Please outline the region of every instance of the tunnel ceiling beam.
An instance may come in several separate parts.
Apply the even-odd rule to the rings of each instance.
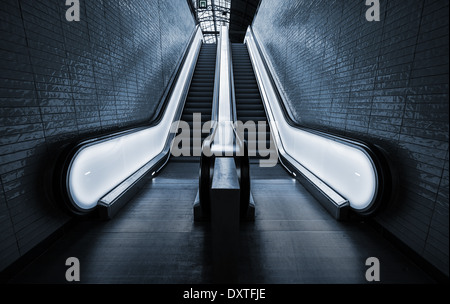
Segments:
[[[217,43],[217,30],[222,24],[229,25],[230,37],[231,43],[242,43],[248,26],[251,24],[259,6],[261,0],[207,0],[208,5],[206,9],[198,9],[198,0],[188,0],[189,5],[193,11],[197,22],[201,25],[206,43]]]

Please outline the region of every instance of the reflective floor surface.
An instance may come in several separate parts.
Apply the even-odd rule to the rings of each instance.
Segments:
[[[211,231],[210,223],[194,223],[192,206],[198,189],[198,163],[171,161],[164,170],[139,193],[110,221],[83,220],[78,223],[66,234],[54,243],[51,248],[12,279],[10,283],[66,283],[65,273],[68,268],[65,264],[67,257],[77,257],[80,262],[80,283],[151,284],[191,284],[214,283]],[[259,168],[256,164],[251,167],[252,191],[256,205],[256,221],[241,223],[239,241],[238,259],[236,276],[232,283],[281,284],[317,284],[367,283],[365,275],[368,268],[365,264],[367,257],[377,257],[380,262],[381,283],[429,283],[434,281],[369,226],[361,222],[344,223],[335,221],[311,195],[280,166],[272,168]]]

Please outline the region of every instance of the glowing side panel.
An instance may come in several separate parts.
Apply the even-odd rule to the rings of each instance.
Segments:
[[[231,101],[230,90],[231,85],[230,82],[230,74],[229,67],[230,63],[229,61],[230,57],[229,50],[230,52],[229,37],[228,27],[222,25],[220,33],[221,37],[220,42],[220,46],[221,50],[220,55],[220,74],[219,95],[219,99],[218,120],[223,122],[224,121],[231,121],[231,108],[230,99]]]
[[[372,203],[377,191],[377,177],[375,168],[371,159],[365,152],[357,148],[289,125],[285,118],[277,96],[259,53],[252,33],[249,29],[246,36],[246,41],[257,79],[259,84],[262,97],[269,118],[274,139],[281,154],[285,153],[316,176],[334,190],[349,201],[351,207],[358,210],[365,209]]]
[[[170,127],[173,121],[191,75],[191,66],[195,63],[195,59],[202,42],[202,34],[199,28],[195,37],[173,90],[162,120],[155,126],[139,131],[82,148],[75,156],[69,169],[68,176],[68,191],[73,201],[79,208],[87,210],[96,206],[99,199],[143,166],[161,153],[165,147],[167,139],[170,134]]]
[[[72,198],[77,205],[83,209],[89,209],[95,207],[99,199],[117,185],[141,167],[159,154],[165,146],[165,137],[160,133],[159,125],[156,127],[144,130],[110,140],[84,148],[78,153],[73,161],[69,175],[69,187]]]
[[[229,32],[227,26],[222,26],[220,30],[220,37],[219,42],[220,54],[219,77],[220,81],[219,86],[218,120],[218,121],[214,138],[214,144],[211,151],[216,155],[233,155],[234,147],[233,145],[234,141],[234,134],[232,116],[231,93],[230,65],[230,53]]]
[[[305,166],[319,178],[349,201],[351,207],[355,209],[364,209],[371,203],[376,193],[376,186],[377,178],[371,161],[366,154],[362,151],[353,147],[301,130],[290,127],[289,129],[279,129],[280,137],[289,139],[283,141],[285,152]],[[294,138],[296,140],[288,140]]]

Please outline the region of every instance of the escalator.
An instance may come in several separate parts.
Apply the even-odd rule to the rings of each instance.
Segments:
[[[111,267],[101,280],[122,279],[129,284],[130,276],[120,270],[136,268],[135,282],[153,283],[167,277],[172,282],[210,282],[225,274],[234,280],[238,270],[244,274],[242,282],[261,283],[276,283],[280,281],[260,281],[266,278],[286,278],[290,282],[321,282],[336,274],[327,272],[329,265],[319,262],[329,259],[329,252],[350,248],[346,255],[355,256],[354,238],[361,239],[361,225],[349,230],[349,226],[330,221],[317,203],[321,204],[338,220],[346,220],[350,209],[368,217],[382,201],[388,201],[389,180],[374,148],[359,142],[294,125],[285,114],[283,102],[251,31],[247,33],[246,44],[229,44],[227,27],[223,25],[219,44],[203,44],[200,27],[188,47],[173,84],[168,87],[167,101],[158,120],[146,126],[76,143],[57,159],[62,163],[55,167],[55,192],[60,202],[64,203],[74,215],[92,214],[94,218],[110,219],[129,201],[133,202],[109,224],[91,222],[92,229],[77,230],[63,245],[74,240],[87,246],[69,246],[73,252],[60,251],[64,257],[76,255],[94,266],[89,275],[94,279],[105,264],[95,267],[99,254],[106,256],[105,263],[122,263],[119,267]],[[244,135],[250,150],[242,155],[218,155],[197,157],[196,144],[202,143],[208,134],[196,129],[212,118],[215,122],[211,137],[204,145],[212,151],[241,152],[242,147],[239,135],[229,122],[257,123],[265,121],[265,147],[258,145],[257,128],[248,130]],[[170,145],[178,130],[171,128],[176,121],[189,126],[190,152],[170,159]],[[171,252],[181,253],[179,259],[187,259],[189,268],[194,264],[204,268],[200,276],[183,276],[190,271],[182,271],[174,264]],[[301,273],[286,271],[285,261],[300,269],[307,269],[308,265],[319,265],[311,278]],[[255,163],[273,155],[279,156],[279,164],[270,168]],[[375,246],[370,249],[374,256],[384,258],[385,246]],[[362,206],[353,194],[359,191],[369,194]],[[255,272],[254,265],[268,260],[268,268]],[[191,220],[198,221],[211,221],[210,229],[202,225],[192,225]],[[374,186],[367,190],[362,187],[372,175]],[[273,135],[277,140],[277,148],[273,143],[267,121],[271,122]],[[359,261],[367,257],[366,247],[356,256]],[[345,274],[353,266],[345,264],[337,273]],[[201,122],[197,126],[193,121],[193,114],[201,114]],[[358,267],[350,274],[352,279],[361,275]],[[144,264],[136,262],[141,256],[151,257]],[[255,221],[256,225],[240,225],[239,221]],[[253,158],[251,182],[248,156]],[[307,251],[313,249],[319,254],[311,256]],[[131,246],[123,246],[124,236]],[[113,235],[111,231],[120,231],[121,236]],[[46,261],[60,261],[59,256]],[[255,219],[255,206],[260,214]],[[302,184],[293,182],[293,176]],[[336,241],[336,235],[345,235]],[[347,182],[336,184],[335,180]]]
[[[209,134],[201,132],[201,127],[203,123],[211,120],[212,105],[214,89],[214,84],[216,60],[216,56],[217,44],[203,44],[200,51],[197,63],[191,83],[181,118],[181,120],[187,122],[190,128],[190,151],[189,156],[198,156],[194,158],[190,157],[191,158],[181,157],[183,161],[190,160],[197,160],[200,155],[200,147],[195,143],[202,142]],[[194,129],[193,115],[197,113],[201,114],[201,123],[197,124],[196,129]],[[201,135],[201,141],[198,140],[200,133]],[[197,153],[194,154],[194,147]]]
[[[270,148],[269,155],[276,153],[274,145],[270,145],[270,129],[267,120],[265,110],[263,105],[249,54],[245,44],[235,43],[232,46],[232,61],[233,65],[235,96],[238,122],[246,123],[252,120],[257,127],[259,122],[265,122],[266,128],[265,136],[266,140],[266,149]],[[258,136],[257,132],[258,128],[254,130],[245,130],[245,135],[249,148],[249,155],[251,159],[268,158],[267,152],[260,151],[257,142]]]
[[[54,200],[63,203],[73,215],[83,215],[99,211],[102,218],[111,218],[145,182],[158,174],[174,154],[172,148],[180,145],[174,141],[177,132],[184,132],[181,144],[182,156],[171,159],[185,161],[189,155],[189,161],[200,161],[199,198],[208,214],[209,191],[212,184],[214,161],[218,154],[241,150],[240,139],[242,134],[248,143],[248,152],[235,158],[240,190],[241,217],[246,216],[251,199],[248,166],[248,156],[259,160],[261,167],[267,167],[265,159],[278,161],[296,178],[307,185],[321,203],[338,219],[345,218],[350,207],[362,216],[372,215],[382,201],[389,201],[392,180],[389,165],[378,147],[359,141],[300,126],[289,120],[284,104],[264,57],[264,51],[258,44],[250,29],[247,34],[246,44],[230,44],[227,39],[222,39],[219,49],[216,44],[204,44],[201,29],[197,27],[178,65],[177,72],[163,97],[163,106],[160,117],[147,125],[70,143],[61,150],[52,169],[54,173],[49,179],[50,192],[54,194]],[[213,118],[216,123],[211,134],[212,139],[204,146],[215,153],[211,159],[202,152],[202,142],[210,134],[201,132],[200,128]],[[245,122],[244,135],[238,128],[226,129],[227,123],[237,121]],[[201,119],[196,124],[192,118],[200,113]],[[272,135],[276,138],[277,147],[273,144]],[[271,123],[272,133],[269,129],[267,120]],[[174,131],[174,122],[180,122]],[[190,147],[185,146],[187,139]]]

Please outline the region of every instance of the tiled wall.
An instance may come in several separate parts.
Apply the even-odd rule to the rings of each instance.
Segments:
[[[0,6],[0,169],[0,271],[27,252],[66,222],[67,218],[57,206],[53,206],[46,200],[42,185],[42,174],[61,142],[136,124],[147,121],[152,117],[169,80],[195,26],[191,13],[185,0],[110,0],[80,0],[80,22],[68,22],[64,16],[68,7],[63,0],[2,0]]]
[[[303,124],[366,140],[380,145],[389,152],[400,173],[400,184],[397,201],[375,219],[385,228],[447,275],[449,270],[449,187],[448,116],[449,112],[448,89],[449,50],[448,45],[449,2],[440,0],[381,0],[381,22],[368,22],[365,17],[367,8],[364,0],[351,1],[343,0],[327,1],[291,0],[279,1],[263,0],[254,22],[254,30],[267,51],[288,102],[288,107],[298,121]]]

